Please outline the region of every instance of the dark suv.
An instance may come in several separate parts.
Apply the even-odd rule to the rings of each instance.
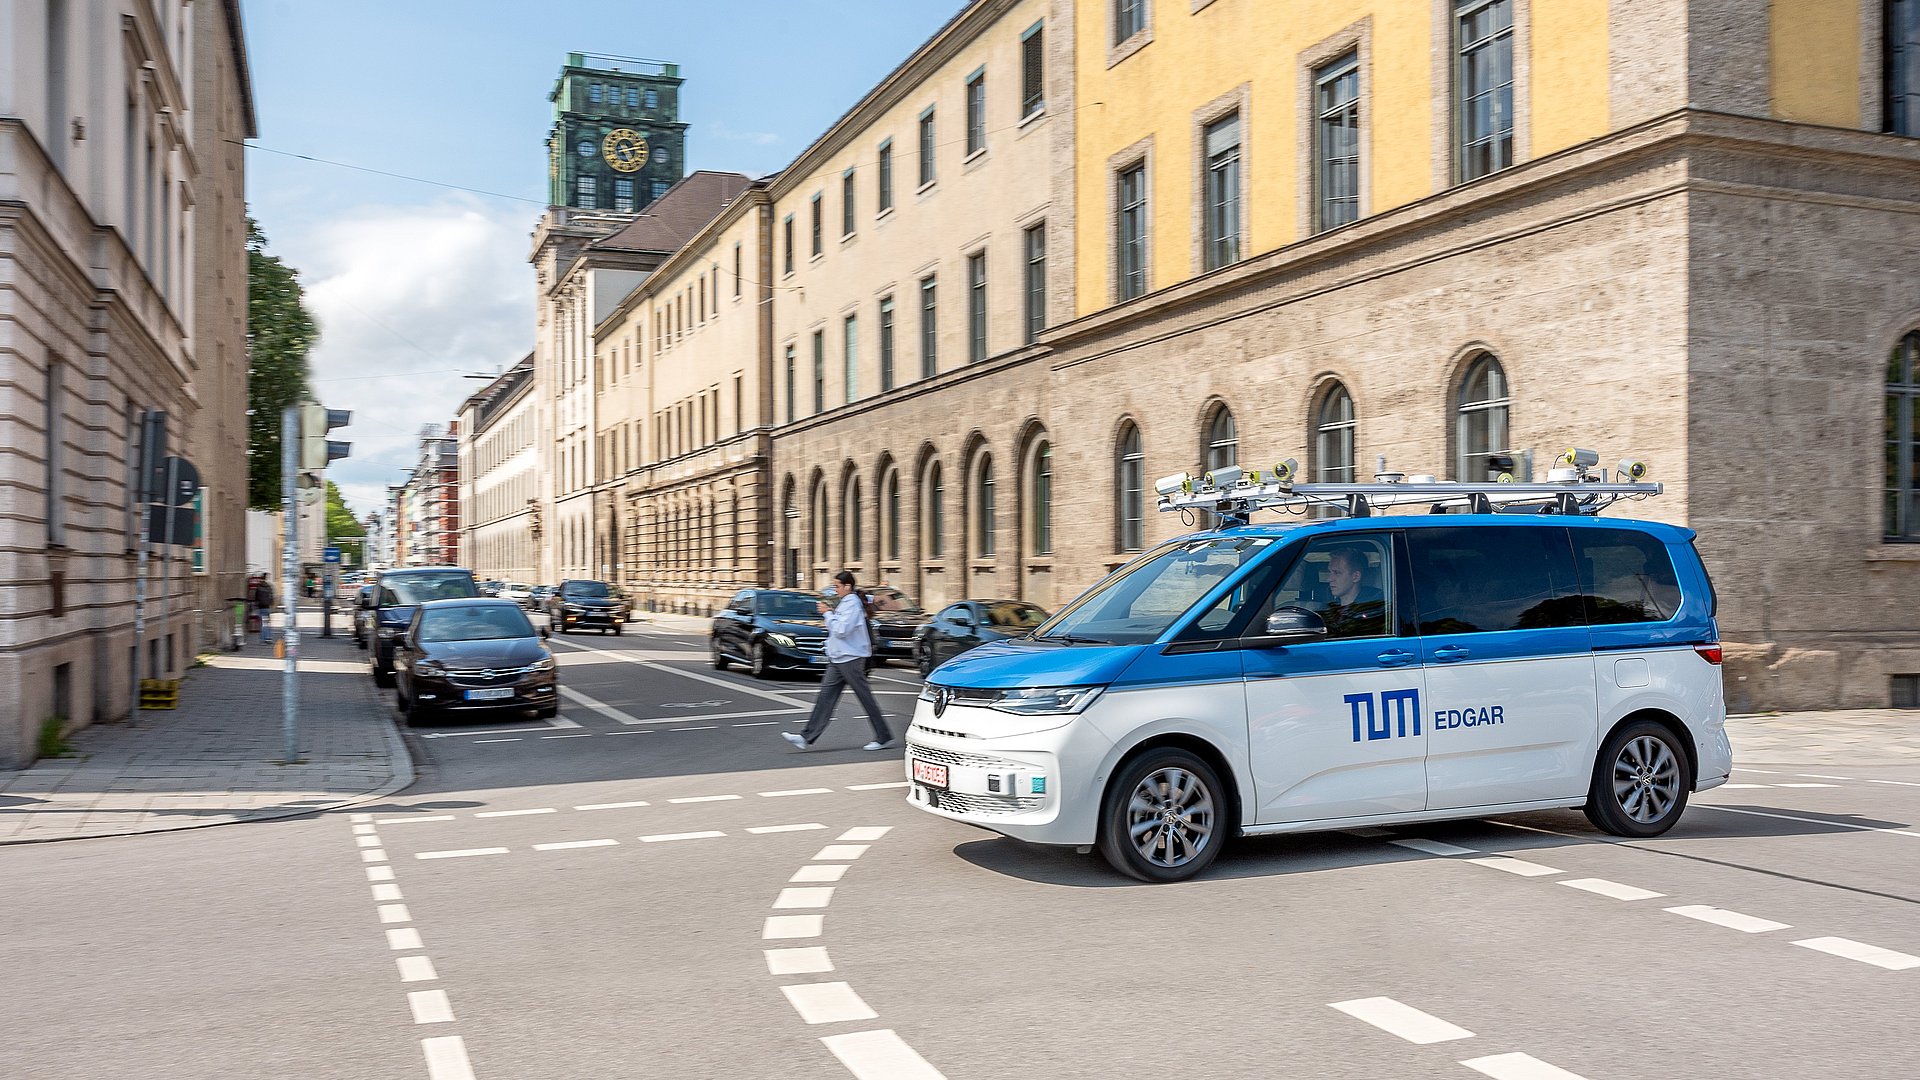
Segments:
[[[562,582],[546,601],[546,609],[554,629],[563,632],[575,629],[592,628],[621,635],[628,613],[628,602],[606,583],[597,580],[569,579]]]
[[[776,669],[824,670],[826,663],[824,648],[827,635],[819,595],[798,590],[750,589],[737,592],[727,607],[712,620],[710,643],[713,668],[724,671],[731,662],[745,663],[757,677],[766,678]]]
[[[372,596],[362,601],[363,605],[371,605],[372,645],[370,656],[370,669],[377,686],[385,688],[394,686],[393,650],[395,642],[406,632],[418,605],[434,600],[472,598],[479,596],[471,571],[456,567],[419,567],[384,571]]]

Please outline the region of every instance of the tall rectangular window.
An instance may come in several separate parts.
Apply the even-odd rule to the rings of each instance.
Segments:
[[[46,540],[50,546],[64,545],[64,412],[63,408],[64,374],[62,360],[56,356],[49,356],[47,362],[43,423],[46,444],[44,465]]]
[[[1033,115],[1043,110],[1045,106],[1044,75],[1045,53],[1045,40],[1044,23],[1037,23],[1023,35],[1021,45],[1022,53],[1021,114],[1023,118]]]
[[[783,239],[784,243],[783,266],[783,273],[791,275],[795,270],[795,237],[793,216],[789,214],[783,218]]]
[[[1884,12],[1885,42],[1885,79],[1884,128],[1887,132],[1909,136],[1920,136],[1920,0],[1887,0]]]
[[[813,334],[813,391],[814,413],[824,412],[825,407],[825,389],[824,330],[816,330]]]
[[[894,298],[890,295],[879,300],[878,320],[881,392],[891,391],[895,384],[894,313]]]
[[[987,312],[986,257],[983,251],[967,257],[968,280],[969,336],[969,362],[979,362],[987,357]]]
[[[1146,9],[1147,0],[1113,0],[1113,44],[1120,44],[1145,29]]]
[[[1121,171],[1116,177],[1116,277],[1118,298],[1124,301],[1143,295],[1146,291],[1146,219],[1147,199],[1145,167],[1144,162]]]
[[[1456,112],[1458,177],[1465,182],[1513,165],[1513,25],[1512,0],[1454,0],[1454,46],[1456,54],[1454,85]]]
[[[855,171],[850,168],[843,173],[842,182],[842,237],[851,236],[855,231]]]
[[[579,176],[576,181],[576,202],[579,207],[588,209],[597,208],[596,178],[592,176]]]
[[[1043,221],[1023,230],[1025,267],[1024,341],[1031,343],[1046,326],[1046,227]]]
[[[811,198],[810,205],[811,219],[810,236],[810,254],[815,257],[823,253],[822,238],[822,227],[823,201],[821,193],[815,193]]]
[[[617,212],[630,213],[634,210],[633,189],[633,182],[628,179],[616,179],[614,186],[614,208]]]
[[[786,421],[793,424],[797,417],[796,366],[796,350],[794,344],[787,344],[784,351],[785,371]]]
[[[893,151],[892,140],[888,139],[881,144],[878,151],[877,172],[877,213],[884,213],[893,207]]]
[[[1359,219],[1360,134],[1359,69],[1357,53],[1349,53],[1314,72],[1315,119],[1313,140],[1315,231],[1334,228]]]
[[[965,102],[966,154],[970,156],[985,149],[986,126],[985,115],[986,92],[984,70],[976,72],[967,80]]]
[[[857,316],[849,315],[843,319],[845,401],[851,405],[858,397],[858,353]]]
[[[935,165],[935,110],[930,107],[920,115],[918,132],[919,140],[919,184],[922,188],[934,182],[936,178]]]
[[[1207,125],[1203,133],[1205,168],[1203,187],[1203,265],[1207,271],[1233,264],[1240,259],[1241,209],[1241,139],[1239,114],[1235,113]]]
[[[741,243],[737,242],[733,248],[733,295],[737,298],[741,296],[742,292],[743,264],[743,251]]]
[[[657,90],[649,88],[644,91],[644,107],[650,110],[659,108],[658,94]]]
[[[935,275],[922,278],[919,284],[921,319],[920,330],[922,378],[932,378],[937,372],[937,283]]]

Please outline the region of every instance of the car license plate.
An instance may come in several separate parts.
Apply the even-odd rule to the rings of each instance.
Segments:
[[[508,699],[513,696],[514,690],[510,686],[500,688],[473,689],[466,691],[466,700],[493,700]]]
[[[915,759],[912,762],[912,775],[915,780],[929,787],[945,790],[949,783],[949,773],[948,766]]]
[[[809,657],[809,662],[818,665],[825,665],[828,659],[823,655],[814,655]]]

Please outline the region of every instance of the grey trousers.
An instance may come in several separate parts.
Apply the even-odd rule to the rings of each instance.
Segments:
[[[866,712],[875,734],[875,740],[883,743],[891,741],[892,734],[867,681],[865,670],[868,659],[863,657],[828,664],[812,713],[801,735],[809,745],[817,741],[831,722],[836,705],[844,687],[850,686]]]

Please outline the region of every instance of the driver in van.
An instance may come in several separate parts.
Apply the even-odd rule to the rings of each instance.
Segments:
[[[1366,584],[1368,564],[1367,549],[1357,543],[1333,548],[1329,554],[1327,587],[1331,596],[1322,614],[1330,638],[1348,638],[1385,634],[1385,601],[1381,591]]]

